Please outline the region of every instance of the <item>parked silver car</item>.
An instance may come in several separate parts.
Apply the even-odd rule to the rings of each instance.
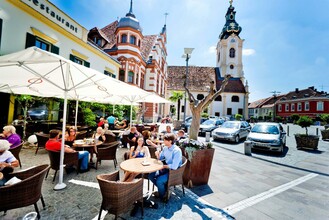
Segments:
[[[200,135],[205,135],[206,132],[211,132],[215,129],[222,124],[223,124],[224,120],[222,119],[209,119],[205,121],[200,125],[199,134]]]
[[[225,121],[220,127],[216,129],[212,132],[212,136],[214,141],[219,140],[224,140],[233,141],[237,143],[243,138],[246,138],[251,128],[250,124],[248,122],[244,121]]]
[[[259,123],[255,124],[248,136],[247,140],[251,141],[251,145],[252,149],[256,149],[273,151],[281,153],[283,153],[285,145],[286,145],[286,133],[281,125],[282,124],[277,123],[261,122],[263,123]]]

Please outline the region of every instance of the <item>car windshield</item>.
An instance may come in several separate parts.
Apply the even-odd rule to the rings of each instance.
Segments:
[[[239,127],[239,123],[231,122],[224,122],[221,127],[226,128],[238,129]]]
[[[272,134],[279,134],[279,130],[277,126],[273,125],[256,125],[252,128],[251,132],[259,133]]]
[[[214,125],[215,123],[215,121],[213,120],[207,120],[202,123],[204,125]]]

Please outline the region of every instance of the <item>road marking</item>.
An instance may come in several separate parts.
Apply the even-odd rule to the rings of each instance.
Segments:
[[[229,214],[232,215],[244,209],[264,200],[274,196],[293,187],[309,180],[317,176],[318,176],[318,174],[312,173],[307,175],[287,183],[271,189],[269,190],[249,198],[241,201],[232,205],[228,206],[223,209],[225,211]]]
[[[87,186],[88,187],[100,189],[99,186],[99,184],[98,183],[83,181],[71,179],[72,180],[70,180],[67,182],[73,183],[79,185]]]

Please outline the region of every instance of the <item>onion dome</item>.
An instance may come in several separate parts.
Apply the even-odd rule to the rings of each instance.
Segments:
[[[229,7],[225,16],[226,20],[226,22],[219,37],[221,39],[226,39],[232,34],[234,34],[238,36],[242,29],[239,25],[235,20],[235,17],[236,11],[234,11],[234,7],[232,6],[232,2],[230,2],[230,7]]]
[[[142,29],[140,25],[138,20],[137,20],[135,15],[133,14],[132,7],[132,0],[131,1],[130,5],[130,9],[129,11],[126,15],[126,16],[121,18],[119,22],[117,27],[119,28],[124,27],[129,27],[135,29],[139,31],[142,31]]]

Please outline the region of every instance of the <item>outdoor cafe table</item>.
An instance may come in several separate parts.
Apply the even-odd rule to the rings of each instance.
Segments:
[[[93,163],[92,159],[93,157],[93,153],[95,153],[96,147],[96,145],[99,145],[103,143],[104,142],[98,142],[97,144],[91,143],[87,143],[85,142],[81,144],[77,144],[75,141],[72,146],[72,148],[73,148],[78,151],[83,150],[87,150],[90,154],[90,163]]]
[[[125,171],[127,171],[133,173],[140,173],[144,174],[147,173],[151,173],[162,169],[163,168],[163,164],[162,161],[152,158],[133,158],[124,161],[120,164],[120,168]],[[148,163],[144,165],[143,164],[144,161]]]

